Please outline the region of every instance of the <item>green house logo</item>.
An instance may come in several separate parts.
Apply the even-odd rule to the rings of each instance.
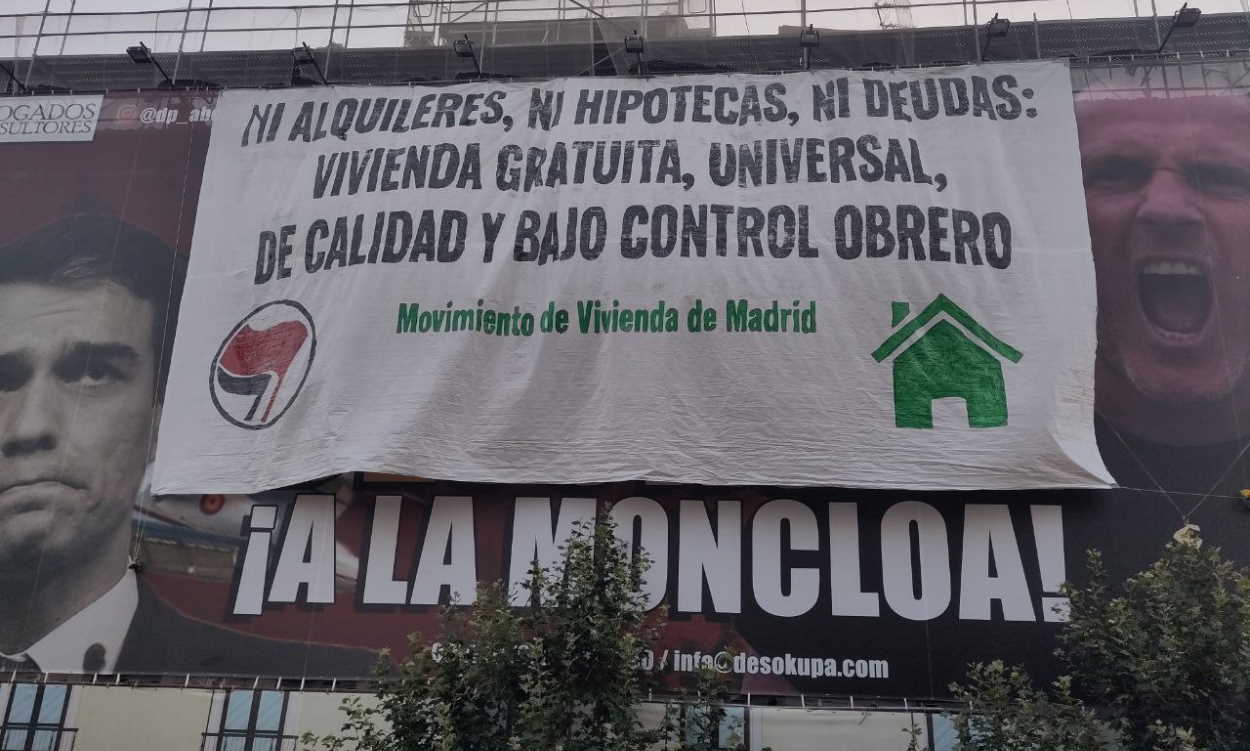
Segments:
[[[1008,422],[1008,408],[1001,360],[1018,363],[1023,354],[997,338],[945,295],[939,295],[918,314],[908,320],[910,305],[906,302],[892,302],[892,326],[896,330],[871,354],[878,363],[893,357],[893,387],[896,426],[904,428],[933,428],[932,401],[939,398],[958,397],[965,401],[969,427],[984,428],[1005,426]]]

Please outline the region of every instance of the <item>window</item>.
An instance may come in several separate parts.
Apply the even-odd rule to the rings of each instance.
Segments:
[[[0,744],[2,751],[57,751],[62,748],[62,739],[65,739],[65,747],[69,748],[73,731],[64,727],[70,690],[70,686],[20,683],[12,686],[5,712]]]
[[[283,691],[232,690],[228,693],[222,717],[221,729],[215,751],[280,751],[283,747],[283,731],[287,706],[287,693]]]
[[[941,714],[930,715],[931,724],[930,733],[933,740],[931,746],[936,751],[954,751],[957,745],[958,734],[954,719],[951,715]]]
[[[718,720],[709,717],[708,709],[697,705],[683,705],[681,715],[682,721],[683,739],[687,744],[699,746],[711,742],[710,748],[720,750],[733,751],[748,748],[746,726],[747,715],[745,707],[723,705],[719,707],[721,713]],[[709,738],[712,728],[708,726],[715,720],[718,725],[715,739]]]

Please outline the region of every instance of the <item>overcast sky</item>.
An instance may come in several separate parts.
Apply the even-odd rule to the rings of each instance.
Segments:
[[[69,37],[55,34],[65,27],[63,17],[42,21],[44,37],[39,54],[100,52],[119,49],[141,38],[157,50],[176,51],[184,24],[192,33],[209,23],[210,35],[190,34],[183,45],[188,49],[285,48],[306,40],[312,47],[326,44],[330,26],[343,27],[350,15],[353,28],[349,36],[341,27],[333,40],[356,48],[400,45],[409,5],[416,6],[428,22],[464,12],[464,20],[484,20],[487,5],[492,19],[498,9],[500,21],[557,17],[556,11],[535,11],[534,6],[565,6],[569,17],[585,16],[576,6],[592,0],[452,0],[442,3],[395,0],[354,0],[355,6],[388,3],[390,7],[353,7],[353,0],[333,0],[0,0],[0,57],[28,57],[34,39],[12,39],[15,34],[37,34],[41,23],[39,16],[16,19],[3,14],[52,12],[111,13],[122,11],[171,11],[130,15],[75,16],[71,31],[112,32],[92,37]],[[1151,16],[1153,2],[1161,16],[1171,15],[1183,0],[911,0],[910,23],[918,27],[983,23],[996,12],[1015,21],[1113,17]],[[716,34],[775,34],[780,25],[799,25],[799,0],[637,0],[646,3],[652,16],[681,5],[689,13],[703,13],[712,5],[720,15],[716,21]],[[809,22],[823,28],[864,29],[909,20],[894,10],[873,11],[874,0],[807,0]],[[1250,12],[1250,0],[1196,0],[1192,3],[1206,12]],[[270,26],[280,31],[229,31]],[[750,15],[769,10],[794,11],[773,15]],[[690,23],[707,26],[704,19]]]

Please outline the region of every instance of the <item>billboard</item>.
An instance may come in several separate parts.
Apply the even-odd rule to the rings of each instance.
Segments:
[[[1078,143],[1068,145],[1082,168],[1081,183],[1065,187],[1083,198],[1098,302],[1093,431],[1115,488],[932,491],[774,485],[700,485],[631,481],[582,485],[432,481],[371,473],[334,474],[291,487],[242,495],[226,490],[152,496],[146,488],[159,412],[177,411],[182,401],[160,398],[155,342],[164,341],[177,309],[116,294],[126,255],[159,247],[188,250],[208,127],[188,121],[212,102],[169,101],[170,95],[107,97],[93,143],[4,144],[0,184],[1,270],[21,267],[13,259],[65,255],[66,222],[107,241],[109,281],[97,282],[85,266],[18,279],[0,272],[0,566],[0,659],[5,669],[347,677],[368,675],[377,649],[402,650],[411,631],[437,638],[440,603],[472,596],[473,581],[509,580],[534,556],[549,560],[567,525],[597,508],[610,509],[624,533],[648,549],[656,563],[646,583],[649,602],[667,607],[667,627],[644,666],[674,681],[704,662],[735,676],[742,691],[942,697],[970,660],[1004,659],[1046,677],[1064,606],[1058,584],[1082,577],[1084,550],[1100,548],[1113,575],[1123,576],[1149,563],[1185,520],[1241,563],[1250,563],[1250,519],[1239,492],[1250,487],[1247,416],[1250,311],[1241,295],[1250,189],[1249,79],[1243,66],[1227,63],[1077,70],[1071,75]],[[954,441],[928,460],[945,465],[974,460]],[[282,432],[285,417],[269,430],[250,431],[258,449]],[[196,379],[207,389],[210,363],[226,330],[216,337]],[[110,317],[142,325],[100,337]],[[74,319],[71,302],[89,307],[91,320]],[[142,400],[123,385],[143,381]]]
[[[1050,61],[923,71],[684,77],[460,85],[432,92],[380,87],[224,92],[216,111],[168,394],[181,408],[164,412],[153,480],[157,492],[257,492],[344,471],[373,471],[486,482],[588,483],[636,480],[714,484],[826,485],[918,489],[1105,487],[1110,479],[1098,458],[1093,431],[1094,288],[1067,65]]]
[[[93,141],[96,126],[99,120],[103,95],[86,95],[82,96],[53,96],[10,100],[0,105],[0,143],[24,142]]]
[[[98,96],[85,139],[67,143],[63,132],[28,131],[23,143],[0,143],[0,437],[0,659],[6,670],[87,673],[127,670],[158,672],[239,672],[266,665],[275,670],[305,663],[313,670],[368,670],[368,651],[309,648],[306,635],[276,642],[191,619],[167,602],[143,574],[143,528],[133,526],[134,514],[149,505],[149,470],[177,316],[214,101],[210,94],[156,93]],[[9,97],[2,111],[25,112],[71,106],[63,97]]]

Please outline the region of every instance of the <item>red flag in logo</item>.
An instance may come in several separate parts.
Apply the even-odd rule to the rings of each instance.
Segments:
[[[298,321],[287,321],[259,331],[245,325],[237,332],[222,352],[218,364],[218,385],[227,392],[242,395],[254,395],[256,399],[245,419],[252,420],[272,378],[277,380],[260,420],[267,420],[287,372],[309,335],[306,325]]]

